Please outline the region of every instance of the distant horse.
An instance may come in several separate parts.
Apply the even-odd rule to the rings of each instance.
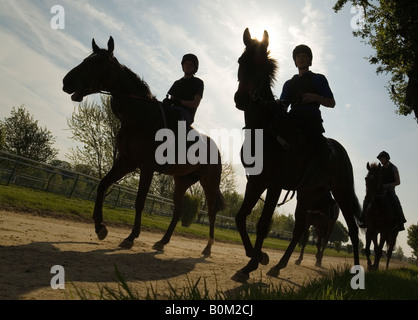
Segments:
[[[113,54],[114,48],[114,39],[110,37],[107,50],[98,48],[93,38],[92,44],[93,53],[67,74],[63,80],[63,90],[71,96],[72,100],[80,102],[87,95],[100,92],[109,92],[112,97],[111,105],[113,111],[121,122],[121,128],[117,136],[118,157],[110,171],[100,182],[98,187],[93,216],[96,234],[101,241],[107,234],[107,229],[103,222],[103,215],[102,208],[106,190],[114,183],[129,173],[140,168],[140,180],[135,205],[136,212],[135,219],[131,234],[119,245],[124,248],[131,248],[135,238],[139,237],[141,224],[141,216],[154,172],[161,172],[165,174],[174,176],[175,183],[174,198],[174,210],[171,222],[163,238],[154,245],[154,249],[161,250],[169,242],[180,216],[183,197],[187,189],[199,180],[205,192],[208,208],[208,214],[210,223],[209,240],[203,254],[209,256],[214,239],[214,228],[216,213],[223,208],[224,204],[222,195],[219,188],[222,168],[219,152],[213,141],[207,136],[207,150],[198,149],[198,152],[206,153],[206,158],[194,164],[190,163],[189,158],[180,164],[160,165],[156,160],[156,150],[162,143],[156,139],[157,132],[161,133],[160,129],[168,129],[166,125],[169,121],[165,116],[160,103],[153,97],[147,84],[128,68],[120,64]],[[187,137],[178,137],[185,140]]]
[[[383,245],[387,242],[387,256],[386,269],[388,268],[390,259],[395,245],[398,233],[398,228],[396,228],[396,219],[393,207],[384,189],[382,179],[381,165],[374,163],[371,164],[367,163],[367,167],[368,173],[365,179],[366,183],[366,199],[368,199],[369,204],[366,209],[366,241],[365,252],[367,259],[368,269],[377,271],[382,253]],[[373,265],[370,259],[370,247],[372,240],[374,244],[375,258]],[[380,239],[378,244],[377,237],[380,232]]]
[[[317,237],[316,248],[317,246],[316,261],[315,266],[322,266],[323,253],[327,246],[329,238],[339,215],[339,207],[329,192],[325,192],[318,200],[314,206],[306,212],[305,228],[302,240],[301,251],[299,257],[295,262],[295,264],[300,265],[301,261],[303,260],[304,250],[307,244],[309,236],[309,230],[310,226],[314,226]]]
[[[358,244],[358,231],[357,222],[361,209],[354,190],[354,182],[351,162],[345,149],[335,140],[329,140],[333,147],[335,154],[331,160],[312,166],[311,158],[312,154],[305,137],[300,132],[291,122],[286,111],[275,107],[270,102],[275,100],[271,88],[277,68],[277,62],[268,55],[269,36],[266,30],[261,41],[252,38],[247,27],[244,33],[245,50],[239,59],[238,79],[239,85],[234,97],[237,108],[244,111],[245,123],[247,130],[263,129],[263,153],[257,156],[262,158],[262,173],[248,176],[243,204],[236,215],[236,224],[244,246],[246,254],[250,259],[247,265],[236,273],[231,279],[244,283],[249,277],[249,273],[257,269],[259,264],[267,264],[269,259],[268,255],[262,251],[263,242],[268,232],[272,216],[282,190],[298,190],[297,197],[297,205],[295,213],[295,224],[292,240],[280,262],[267,273],[271,276],[278,276],[280,270],[286,266],[290,257],[304,230],[307,210],[311,208],[319,197],[327,190],[331,190],[343,214],[348,226],[350,239],[353,245],[354,263],[359,265]],[[251,242],[246,229],[246,219],[254,207],[260,196],[267,189],[264,207],[257,225],[257,234],[254,248]],[[273,122],[273,113],[277,113],[275,123],[279,123],[280,140],[285,143],[279,144],[274,136],[268,132]],[[247,144],[253,146],[256,141]],[[244,166],[249,166],[243,161]]]

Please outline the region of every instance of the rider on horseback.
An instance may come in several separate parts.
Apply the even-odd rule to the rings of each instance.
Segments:
[[[383,185],[386,194],[389,200],[392,205],[397,223],[396,227],[401,231],[405,230],[404,225],[406,221],[401,204],[397,195],[396,196],[395,187],[400,185],[400,177],[398,169],[395,165],[390,162],[390,155],[385,151],[381,151],[377,157],[382,165],[382,173]],[[362,219],[360,227],[366,227],[365,223],[366,219],[366,212],[368,207],[370,203],[370,198],[369,200],[366,196],[363,203]]]
[[[183,78],[176,81],[174,83],[168,91],[167,98],[163,101],[163,105],[178,119],[186,122],[186,128],[189,128],[194,121],[194,117],[197,109],[203,96],[204,86],[204,82],[193,75],[198,71],[199,63],[197,56],[190,53],[183,56],[181,63],[184,74]],[[168,95],[172,96],[168,99]]]
[[[319,153],[320,158],[327,159],[333,154],[333,150],[327,139],[321,134],[325,132],[323,127],[320,109],[320,105],[330,108],[335,107],[335,101],[327,80],[325,76],[321,74],[311,72],[308,68],[312,65],[313,55],[311,49],[305,45],[297,45],[293,51],[293,59],[299,72],[291,79],[285,82],[280,99],[284,103],[286,108],[290,105],[291,107],[289,114],[294,123],[300,128],[314,148]]]

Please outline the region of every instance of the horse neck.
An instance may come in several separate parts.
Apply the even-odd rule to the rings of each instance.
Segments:
[[[138,77],[138,80],[133,77],[137,77],[133,72],[126,67],[122,65],[114,57],[114,63],[112,69],[113,75],[111,84],[109,84],[110,89],[109,90],[114,98],[121,97],[134,96],[138,98],[148,99],[152,98],[148,88]]]
[[[382,184],[381,183],[377,183],[373,188],[367,188],[367,196],[370,200],[371,201],[379,200],[384,198],[386,194]]]
[[[149,89],[145,83],[130,70],[126,67],[119,64],[120,63],[115,63],[112,72],[112,86],[107,90],[111,93],[112,99],[111,107],[114,114],[121,122],[121,126],[126,128],[131,126],[138,127],[139,123],[147,122],[149,124],[146,127],[147,130],[153,130],[162,126],[159,121],[161,116],[158,108],[156,108],[156,101],[151,94]],[[150,117],[155,120],[151,121],[150,122]]]

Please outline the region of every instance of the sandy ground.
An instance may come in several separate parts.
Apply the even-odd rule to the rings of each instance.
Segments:
[[[208,290],[227,292],[231,291],[243,285],[230,280],[231,276],[248,262],[242,246],[215,241],[210,257],[204,258],[201,253],[206,244],[206,240],[182,237],[174,234],[171,241],[165,248],[163,253],[152,250],[152,245],[161,238],[162,234],[143,231],[131,250],[121,249],[117,246],[130,232],[130,228],[108,226],[109,234],[105,240],[99,241],[94,232],[93,223],[66,220],[23,213],[0,211],[0,299],[46,300],[79,299],[75,287],[99,294],[98,284],[117,289],[115,264],[126,281],[141,298],[145,298],[147,293],[156,292],[158,298],[165,299],[169,290],[169,284],[181,292],[189,282],[194,283],[201,277],[201,285],[205,279]],[[293,264],[299,254],[294,253],[287,268],[283,270],[278,279],[266,276],[267,272],[281,257],[284,252],[266,249],[271,259],[269,266],[260,266],[258,270],[252,273],[249,282],[260,281],[267,284],[299,286],[313,278],[323,275],[326,271],[339,265],[352,264],[351,260],[324,256],[323,267],[314,267],[314,256],[306,254],[301,266]],[[55,264],[64,267],[65,289],[51,289],[51,280],[56,274],[50,271]]]

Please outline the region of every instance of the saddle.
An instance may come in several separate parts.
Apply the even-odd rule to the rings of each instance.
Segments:
[[[167,103],[166,99],[161,103],[159,103],[161,110],[163,118],[165,129],[167,129],[174,134],[175,139],[173,144],[168,143],[168,148],[175,148],[175,155],[176,163],[179,158],[179,152],[186,152],[186,154],[182,155],[182,159],[187,157],[187,152],[192,145],[199,144],[196,149],[197,154],[195,154],[196,158],[199,158],[199,149],[207,149],[207,137],[203,135],[191,126],[187,126],[184,120],[178,112],[172,108],[171,104]],[[173,164],[167,163],[158,165],[157,172],[163,173]]]
[[[297,190],[313,188],[323,184],[326,179],[326,169],[330,161],[334,162],[335,158],[335,151],[330,141],[319,132],[316,138],[316,141],[312,141],[312,137],[308,135],[309,130],[305,130],[298,125],[294,120],[293,117],[280,106],[276,109],[272,122],[268,127],[268,131],[287,152],[291,152],[296,146],[292,146],[286,138],[290,134],[295,138],[293,143],[297,145],[300,148],[307,150],[310,155],[309,163],[301,181],[295,189]]]

